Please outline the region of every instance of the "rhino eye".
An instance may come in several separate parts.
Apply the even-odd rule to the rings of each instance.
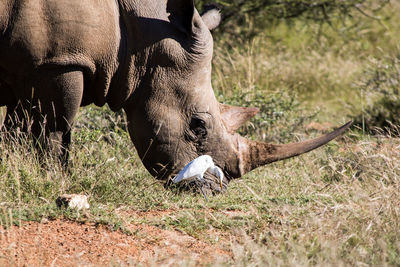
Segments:
[[[203,138],[207,135],[206,122],[203,120],[199,118],[192,118],[192,119],[189,126],[193,133],[199,138]]]

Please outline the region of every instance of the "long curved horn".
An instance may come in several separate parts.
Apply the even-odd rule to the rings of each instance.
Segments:
[[[320,137],[313,139],[296,143],[284,144],[271,144],[249,140],[245,138],[239,138],[238,143],[240,168],[240,176],[258,167],[277,161],[289,158],[308,152],[325,144],[345,132],[351,125],[353,121],[350,121],[339,128],[332,132]]]

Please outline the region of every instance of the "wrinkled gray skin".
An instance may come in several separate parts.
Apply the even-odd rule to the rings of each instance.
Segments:
[[[157,178],[167,180],[192,160],[202,154],[209,154],[226,175],[225,187],[229,179],[239,177],[253,169],[268,163],[301,154],[322,145],[343,132],[349,124],[328,135],[306,142],[284,145],[273,145],[247,140],[234,133],[242,124],[257,113],[257,109],[235,107],[219,104],[215,98],[211,84],[211,65],[213,42],[210,30],[218,25],[220,18],[218,11],[211,9],[200,17],[191,0],[95,0],[91,1],[67,0],[1,0],[0,5],[0,106],[7,106],[5,129],[10,130],[17,127],[33,133],[41,143],[46,144],[66,162],[68,157],[67,149],[71,139],[70,130],[79,107],[93,103],[100,106],[107,103],[114,112],[123,108],[127,116],[129,133],[143,163],[149,172]],[[208,174],[204,187],[218,191],[219,186],[216,178]],[[29,114],[29,120],[22,120],[25,114]]]

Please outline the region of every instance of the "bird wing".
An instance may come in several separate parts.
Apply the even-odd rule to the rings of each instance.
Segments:
[[[199,174],[198,170],[197,172],[196,169],[196,164],[193,164],[193,162],[191,162],[183,168],[173,180],[174,183],[177,183],[183,180],[186,180],[191,178]]]
[[[205,162],[203,157],[200,157],[195,159],[186,165],[178,174],[173,180],[174,183],[177,183],[183,180],[191,179],[192,178],[196,176],[200,175],[204,173],[208,166],[204,166]]]

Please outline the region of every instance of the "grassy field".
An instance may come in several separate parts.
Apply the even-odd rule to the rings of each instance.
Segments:
[[[0,224],[6,229],[13,225],[21,225],[25,221],[64,219],[80,222],[93,222],[134,237],[140,233],[131,231],[129,225],[147,225],[179,232],[211,245],[215,245],[228,253],[229,257],[211,262],[219,265],[344,266],[353,265],[400,266],[400,127],[385,123],[385,118],[398,123],[400,75],[400,3],[393,2],[379,14],[379,20],[365,17],[356,25],[351,26],[353,21],[333,21],[331,25],[315,25],[299,20],[289,25],[279,21],[253,40],[233,43],[221,36],[215,45],[213,84],[218,99],[222,102],[260,107],[261,113],[240,131],[253,139],[285,142],[317,136],[352,117],[358,124],[344,136],[306,155],[260,168],[238,180],[231,182],[227,193],[210,197],[208,202],[199,194],[169,190],[149,175],[142,165],[129,138],[123,113],[114,114],[106,108],[88,107],[82,109],[74,131],[71,155],[72,167],[68,173],[63,172],[58,162],[49,157],[43,162],[39,161],[37,151],[31,148],[30,139],[22,135],[17,138],[2,133],[3,141],[0,145]],[[55,200],[62,193],[83,193],[90,196],[91,210],[81,213],[56,207]],[[195,265],[189,256],[183,259],[174,259],[173,265]],[[388,127],[379,134],[371,135],[367,131],[375,126]],[[154,216],[132,216],[138,212],[155,212]],[[151,262],[157,265],[157,252]]]

